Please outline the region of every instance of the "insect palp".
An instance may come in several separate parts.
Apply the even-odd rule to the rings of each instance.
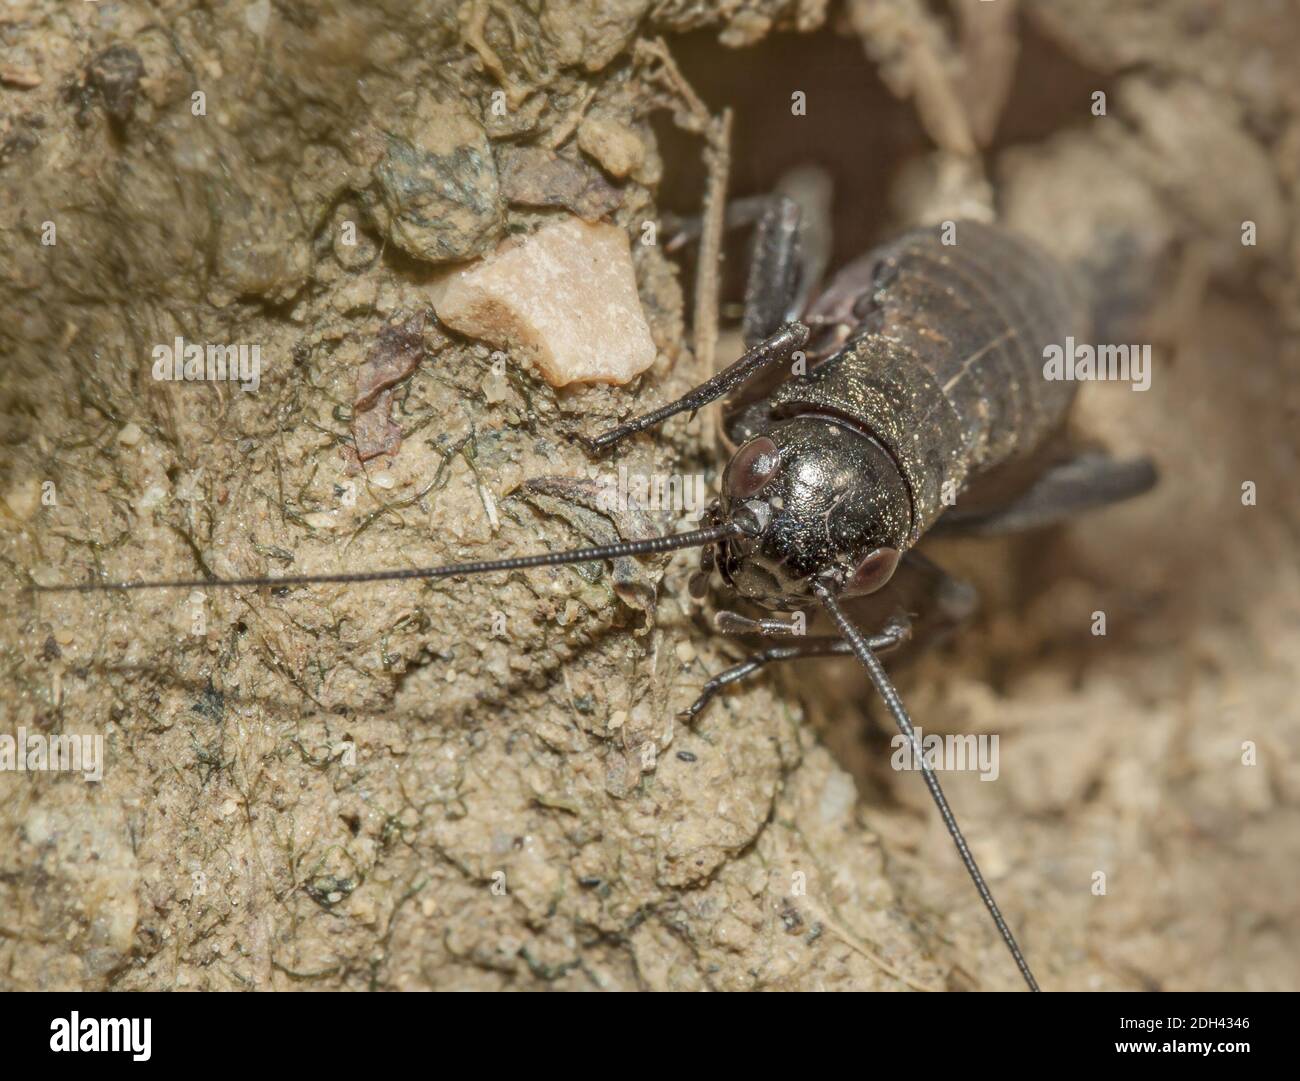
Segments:
[[[733,611],[723,609],[714,616],[714,627],[720,634],[733,636],[744,635],[755,635],[767,637],[796,636],[802,634],[803,623],[779,618],[766,618],[754,619]]]

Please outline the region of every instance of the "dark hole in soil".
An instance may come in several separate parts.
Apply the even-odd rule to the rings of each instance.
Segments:
[[[713,30],[674,37],[670,45],[682,72],[714,113],[730,105],[734,112],[730,188],[733,197],[769,191],[788,169],[812,163],[829,170],[835,182],[835,236],[832,271],[887,237],[892,227],[887,194],[898,171],[908,160],[934,149],[909,102],[896,99],[881,81],[858,40],[824,28],[812,34],[778,33],[751,47],[735,50],[720,45]],[[989,153],[1013,144],[1041,140],[1064,128],[1087,122],[1092,92],[1110,89],[1109,80],[1074,60],[1022,18],[1020,54],[1012,90]],[[676,129],[665,115],[654,123],[667,166],[660,199],[663,208],[685,214],[700,210],[706,177],[699,140]],[[743,247],[732,242],[724,298],[738,301],[743,291]],[[798,90],[806,95],[806,116],[793,115],[792,96]]]
[[[926,150],[929,144],[910,107],[894,99],[879,79],[856,40],[823,30],[808,35],[778,34],[752,47],[738,50],[721,47],[714,32],[699,32],[672,39],[673,54],[685,75],[713,112],[730,105],[734,112],[730,188],[734,196],[771,191],[779,177],[791,168],[812,163],[830,170],[836,185],[836,234],[832,265],[841,265],[879,240],[887,225],[886,191],[895,169],[908,158]],[[699,209],[706,178],[698,139],[676,130],[666,118],[656,127],[667,165],[661,201],[667,209],[686,214]],[[806,116],[792,114],[792,96],[797,90],[806,94]]]
[[[1078,59],[1061,50],[1054,41],[1038,32],[1031,20],[1020,20],[1020,50],[1011,91],[994,136],[992,148],[994,152],[1008,145],[1044,140],[1056,132],[1088,122],[1105,122],[1104,118],[1094,118],[1091,113],[1092,95],[1099,90],[1106,93],[1108,108],[1113,106],[1111,78],[1081,64]]]

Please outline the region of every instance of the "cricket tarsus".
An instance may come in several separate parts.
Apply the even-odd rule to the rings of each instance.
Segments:
[[[420,580],[599,561],[607,559],[666,552],[712,544],[736,534],[737,527],[729,523],[710,528],[575,550],[544,553],[498,560],[461,563],[429,568],[410,568],[358,573],[237,578],[231,579],[189,579],[153,581],[65,584],[35,587],[40,592],[89,592],[107,590],[123,591],[159,588],[219,588],[354,583],[394,580]]]
[[[1039,987],[969,848],[935,774],[926,761],[908,714],[898,694],[864,636],[850,621],[830,589],[824,583],[816,582],[812,588],[837,626],[840,633],[864,667],[901,732],[911,743],[924,778],[945,825],[973,882],[1030,990],[1039,991]]]

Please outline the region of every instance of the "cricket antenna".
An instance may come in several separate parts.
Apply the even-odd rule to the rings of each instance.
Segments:
[[[412,568],[356,573],[259,577],[160,580],[136,582],[94,582],[33,587],[39,592],[90,592],[108,590],[119,591],[172,588],[218,588],[373,582],[378,581],[444,578],[501,571],[510,571],[537,567],[592,562],[613,558],[665,552],[708,545],[739,533],[740,528],[730,522],[715,527],[581,549],[546,553],[489,561],[470,562],[429,568]]]
[[[862,664],[901,732],[910,742],[914,756],[921,766],[923,776],[946,827],[973,882],[1030,990],[1036,992],[1040,989],[969,848],[935,774],[927,762],[922,747],[902,701],[879,660],[871,650],[862,634],[849,620],[825,582],[814,581],[813,590]]]

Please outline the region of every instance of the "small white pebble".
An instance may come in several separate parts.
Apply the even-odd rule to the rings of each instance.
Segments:
[[[117,436],[118,442],[127,447],[133,447],[140,443],[143,437],[143,431],[136,423],[132,422],[124,426],[119,432]]]
[[[612,713],[609,718],[607,725],[610,730],[618,730],[625,724],[628,718],[626,711],[619,710]]]
[[[687,641],[679,642],[675,649],[676,655],[681,663],[688,666],[696,658],[696,652],[691,643]]]
[[[511,350],[518,362],[534,364],[550,385],[558,387],[573,383],[626,384],[651,366],[657,354],[640,300],[627,232],[608,223],[590,224],[571,216],[552,223],[527,236],[511,239],[491,254],[443,277],[430,289],[439,320],[466,335]]]
[[[394,488],[396,483],[395,479],[391,473],[387,472],[378,472],[371,475],[370,480],[375,486],[386,490],[390,490]]]

